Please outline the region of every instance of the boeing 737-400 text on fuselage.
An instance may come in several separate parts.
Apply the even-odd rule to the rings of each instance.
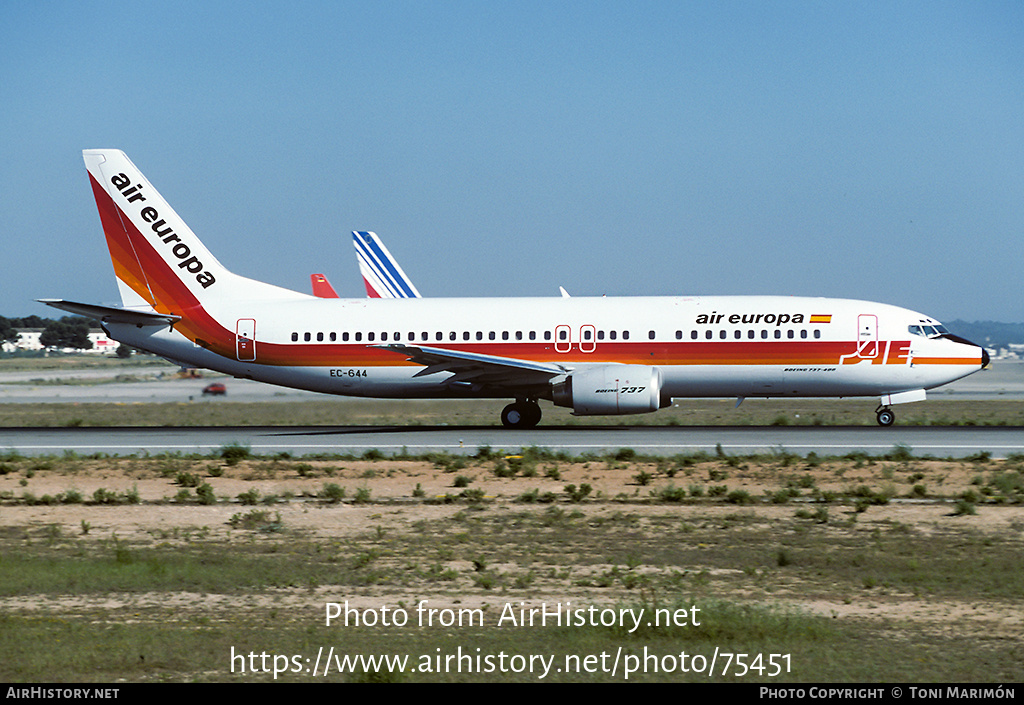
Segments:
[[[511,398],[500,417],[506,426],[529,427],[539,423],[541,398],[571,409],[575,415],[614,415],[652,412],[684,397],[879,397],[878,423],[893,424],[892,404],[924,400],[926,391],[983,369],[989,359],[984,349],[950,333],[931,317],[890,305],[853,300],[767,296],[708,297],[394,298],[347,299],[312,296],[236,275],[221,265],[122,151],[106,149],[83,152],[123,304],[118,308],[47,298],[43,303],[99,320],[111,338],[179,363],[284,386],[340,395],[386,398]]]

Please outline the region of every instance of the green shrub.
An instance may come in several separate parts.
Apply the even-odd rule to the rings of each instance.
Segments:
[[[196,491],[200,504],[207,505],[215,504],[217,500],[213,488],[209,483],[204,482],[197,487],[196,486]]]
[[[242,493],[236,496],[238,500],[244,507],[258,504],[260,492],[254,488]]]
[[[729,503],[745,505],[754,503],[754,498],[746,490],[738,489],[727,494],[726,498]]]
[[[331,503],[337,503],[343,500],[346,495],[346,489],[335,483],[326,483],[321,491],[318,493],[318,497]]]
[[[591,493],[592,489],[591,485],[584,483],[577,488],[575,484],[570,484],[565,486],[564,490],[569,496],[571,502],[580,502]]]

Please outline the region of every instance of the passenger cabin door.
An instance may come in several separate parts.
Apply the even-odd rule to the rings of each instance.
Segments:
[[[878,342],[878,320],[876,315],[872,314],[860,314],[858,318],[857,357],[864,359],[875,359],[878,355],[879,346]]]

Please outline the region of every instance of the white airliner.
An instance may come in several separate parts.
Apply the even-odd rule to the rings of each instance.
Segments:
[[[512,398],[500,417],[505,426],[529,427],[541,420],[540,399],[571,409],[575,415],[611,415],[653,412],[683,397],[880,397],[877,419],[882,426],[894,423],[892,405],[926,399],[926,391],[985,368],[989,357],[981,347],[950,334],[934,319],[896,306],[861,301],[773,296],[701,297],[399,298],[342,299],[316,297],[239,276],[222,266],[126,156],[119,150],[86,150],[84,156],[124,306],[115,308],[46,298],[43,303],[100,320],[109,337],[180,363],[285,386],[341,395],[387,398]]]

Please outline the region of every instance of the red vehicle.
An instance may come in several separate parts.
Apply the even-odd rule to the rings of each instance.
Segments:
[[[226,386],[222,383],[211,383],[204,388],[202,392],[203,395],[226,395]]]

